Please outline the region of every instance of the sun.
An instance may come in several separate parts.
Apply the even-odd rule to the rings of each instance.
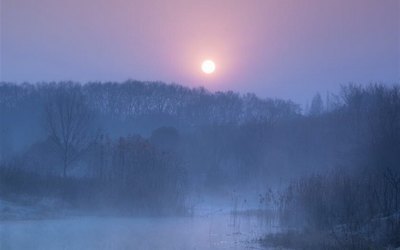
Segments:
[[[207,60],[203,61],[203,62],[201,66],[202,71],[207,74],[210,74],[214,72],[216,68],[216,67],[215,63],[211,60]]]

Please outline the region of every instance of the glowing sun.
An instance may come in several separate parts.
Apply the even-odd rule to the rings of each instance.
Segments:
[[[210,74],[214,72],[216,68],[216,67],[215,63],[211,60],[207,60],[203,61],[203,62],[201,66],[202,71],[207,74]]]

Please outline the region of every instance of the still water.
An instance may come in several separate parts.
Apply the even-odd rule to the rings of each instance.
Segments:
[[[65,250],[70,249],[105,250],[124,249],[165,250],[216,249],[262,249],[256,240],[274,229],[258,216],[246,215],[234,215],[229,212],[220,211],[212,214],[190,217],[125,218],[121,217],[77,217],[65,219],[49,220],[5,221],[0,222],[0,248],[5,250],[12,249],[40,249]]]

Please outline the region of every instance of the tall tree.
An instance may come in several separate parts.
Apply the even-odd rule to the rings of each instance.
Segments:
[[[68,168],[72,163],[80,158],[87,150],[95,138],[92,125],[93,115],[87,105],[80,86],[72,83],[65,84],[59,84],[55,92],[49,98],[45,106],[46,122],[46,128],[49,136],[56,145],[57,150],[62,157],[63,167],[63,177],[66,177]]]
[[[318,92],[313,98],[311,104],[309,112],[309,114],[313,116],[320,115],[323,111],[324,110],[322,97],[321,96]]]

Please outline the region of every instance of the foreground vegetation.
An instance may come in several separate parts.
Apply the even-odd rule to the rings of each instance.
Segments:
[[[293,182],[280,194],[277,203],[281,225],[287,229],[277,234],[269,235],[261,241],[266,245],[277,245],[292,248],[317,249],[335,249],[339,248],[352,249],[378,249],[382,247],[398,247],[400,243],[400,195],[399,191],[400,175],[396,174],[389,169],[384,169],[375,173],[364,174],[353,176],[338,171],[325,175],[316,175]]]

